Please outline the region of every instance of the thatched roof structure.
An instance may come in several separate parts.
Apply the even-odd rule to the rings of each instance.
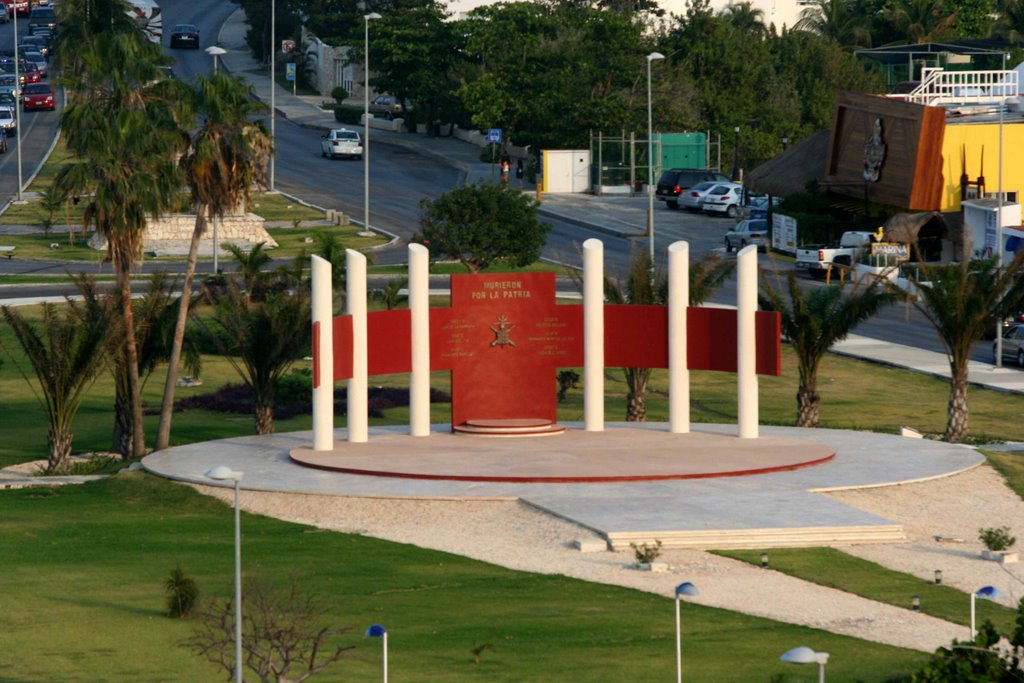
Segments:
[[[903,213],[890,217],[883,225],[886,241],[914,245],[925,252],[936,252],[938,242],[946,240],[952,243],[954,254],[961,255],[963,250],[963,228],[962,215],[958,213],[945,214],[935,211]]]
[[[745,185],[754,192],[782,197],[803,192],[810,181],[821,181],[825,176],[830,134],[829,130],[822,130],[791,146],[782,153],[767,161],[750,171],[745,180]]]

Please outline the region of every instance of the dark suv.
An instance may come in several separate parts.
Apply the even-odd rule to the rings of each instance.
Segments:
[[[730,182],[730,178],[722,173],[706,169],[676,169],[664,170],[658,181],[656,195],[659,200],[666,202],[667,206],[672,209],[678,209],[678,196],[685,190],[704,181]]]

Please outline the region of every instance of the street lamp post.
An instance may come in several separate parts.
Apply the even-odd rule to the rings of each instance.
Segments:
[[[987,600],[995,600],[999,595],[999,590],[992,586],[986,585],[971,593],[970,606],[970,636],[972,643],[976,636],[976,598]]]
[[[270,135],[271,143],[268,180],[268,188],[270,192],[275,192],[275,187],[276,137],[275,133],[276,111],[276,45],[276,0],[271,0],[271,23],[270,46]]]
[[[1003,266],[1002,210],[1003,206],[1003,136],[1004,110],[1006,102],[1005,81],[1007,54],[1002,52],[1002,72],[1000,76],[998,111],[999,111],[998,158],[998,194],[996,235],[998,264],[1000,271]],[[996,320],[996,343],[995,368],[1002,368],[1002,320]]]
[[[211,46],[206,48],[205,52],[213,57],[213,72],[214,74],[218,73],[218,57],[222,55],[226,54],[226,50],[218,46]]]
[[[15,127],[17,167],[17,200],[22,201],[23,176],[22,175],[22,149],[20,143],[22,127],[17,102],[15,102],[13,115],[15,120]],[[13,13],[14,19],[14,83],[19,92],[22,90],[19,72],[19,44],[18,21],[18,12],[15,2],[15,9]]]
[[[385,627],[379,624],[373,624],[366,630],[365,637],[373,637],[382,639],[383,677],[383,683],[387,683],[388,679],[388,656],[387,631]]]
[[[364,15],[364,124],[363,147],[364,182],[364,212],[363,231],[367,233],[370,229],[369,220],[369,142],[370,135],[369,94],[369,21],[381,19],[381,15],[375,12]]]
[[[783,152],[785,152],[788,146],[789,140],[790,142],[788,134],[784,133],[781,139],[782,149],[783,147]]]
[[[242,599],[241,576],[240,523],[240,482],[244,472],[234,471],[226,466],[221,465],[213,468],[205,473],[206,477],[217,481],[232,480],[235,488],[234,503],[235,576],[235,637],[236,653],[235,674],[236,683],[243,683],[242,628]]]
[[[648,172],[647,193],[648,197],[647,216],[647,234],[649,241],[649,249],[652,271],[655,263],[655,245],[653,209],[654,205],[653,150],[652,96],[652,81],[651,77],[652,67],[652,61],[665,59],[661,53],[653,52],[647,55],[647,114],[648,146]]]
[[[782,661],[794,664],[808,664],[817,663],[819,668],[819,683],[825,683],[825,666],[829,658],[829,653],[823,652],[816,652],[810,648],[805,646],[801,646],[785,652],[780,658]]]
[[[738,155],[740,126],[736,125],[734,128],[734,154],[732,176],[733,181],[737,182],[740,180],[738,168]]]
[[[685,582],[676,586],[675,593],[675,619],[676,641],[676,657],[677,683],[681,683],[682,679],[681,635],[680,601],[683,596],[694,596],[699,595],[699,591],[693,583],[689,582]]]

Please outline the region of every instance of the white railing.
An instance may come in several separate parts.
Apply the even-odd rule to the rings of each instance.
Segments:
[[[941,106],[975,104],[1001,104],[1009,97],[1016,97],[1019,93],[1018,73],[1012,70],[962,71],[949,71],[939,68],[924,68],[921,83],[909,94],[893,94],[888,97],[930,106]]]

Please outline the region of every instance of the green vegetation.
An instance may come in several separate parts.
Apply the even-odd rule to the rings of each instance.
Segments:
[[[770,571],[778,571],[808,581],[858,595],[869,599],[910,609],[913,596],[919,596],[921,612],[955,623],[969,625],[969,594],[953,588],[882,567],[872,562],[855,557],[833,548],[777,548],[766,550],[721,550],[712,552],[759,566],[761,552],[768,552]],[[978,624],[988,618],[1001,630],[1012,629],[1017,615],[1016,610],[988,601],[978,601]]]
[[[350,627],[356,651],[313,681],[364,681],[379,678],[380,644],[361,637],[371,623],[383,623],[391,633],[390,668],[396,678],[428,682],[573,680],[577,681],[668,680],[674,672],[674,624],[671,598],[556,576],[518,572],[436,551],[347,534],[332,533],[247,514],[242,517],[242,557],[246,579],[273,580],[284,585],[296,579],[320,597],[328,614],[324,625]],[[166,618],[166,579],[176,566],[196,582],[202,596],[225,601],[233,592],[232,508],[185,487],[135,472],[86,485],[42,490],[29,489],[0,492],[0,515],[4,520],[0,554],[5,560],[5,585],[18,588],[5,594],[5,647],[19,656],[7,659],[5,677],[21,681],[170,680],[220,681],[224,674],[178,645],[191,633],[190,620]],[[777,657],[796,643],[831,652],[829,680],[886,681],[921,667],[927,655],[688,603],[683,618],[684,663],[687,679],[720,682],[761,680],[793,671]],[[476,664],[471,650],[478,643],[494,643],[494,649]],[[719,656],[725,646],[733,655]]]

